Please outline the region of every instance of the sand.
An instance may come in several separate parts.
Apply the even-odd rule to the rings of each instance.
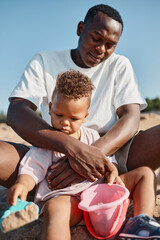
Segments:
[[[4,123],[3,123],[1,124],[0,125],[0,140],[9,141],[13,141],[18,143],[29,144],[24,140],[12,130],[13,129]]]
[[[158,114],[152,114],[154,113],[147,114],[143,113],[145,114],[141,114],[141,117],[139,129],[144,130],[152,127],[156,125],[160,124],[160,115]]]

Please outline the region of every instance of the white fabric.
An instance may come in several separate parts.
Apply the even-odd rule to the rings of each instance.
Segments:
[[[116,109],[123,105],[134,103],[140,104],[141,110],[146,107],[146,102],[140,95],[132,67],[129,61],[126,57],[118,55],[114,53],[105,61],[95,67],[89,68],[80,68],[71,60],[70,50],[65,51],[55,52],[45,52],[35,55],[34,57],[28,65],[18,84],[9,97],[18,97],[27,99],[36,105],[36,106],[41,108],[42,117],[51,125],[48,106],[55,85],[56,79],[58,73],[73,69],[78,70],[91,78],[96,88],[92,95],[92,102],[89,111],[89,115],[85,124],[87,126],[99,131],[99,133],[105,133],[114,125],[117,120]]]
[[[22,160],[20,164],[19,170],[19,174],[27,174],[31,176],[32,176],[35,181],[36,184],[38,184],[35,196],[35,203],[36,203],[41,207],[42,207],[45,201],[56,196],[61,195],[67,194],[68,195],[74,195],[81,192],[82,191],[95,183],[86,180],[81,183],[62,189],[56,190],[53,191],[48,188],[48,184],[46,178],[46,177],[49,173],[49,172],[48,168],[52,165],[54,165],[60,158],[64,156],[64,154],[51,151],[39,148],[33,147],[31,147],[31,148],[27,153]],[[89,145],[90,145],[94,142],[100,137],[97,131],[94,130],[89,128],[83,127],[81,127],[81,137],[80,141],[81,141]],[[117,162],[114,156],[110,157],[108,157],[109,160],[117,164]]]

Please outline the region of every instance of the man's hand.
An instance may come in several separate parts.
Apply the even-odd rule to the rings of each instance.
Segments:
[[[20,183],[17,183],[14,185],[8,190],[7,195],[7,200],[10,205],[16,205],[17,201],[17,198],[20,197],[20,199],[25,201],[27,197],[28,191],[26,186]]]
[[[105,175],[106,172],[110,173],[109,174],[108,181],[111,185],[113,183],[115,179],[118,175],[118,173],[117,169],[98,148],[91,146],[85,145],[90,148],[91,152],[91,159],[87,157],[87,160],[90,162],[85,161],[81,158],[82,154],[77,156],[76,160],[72,157],[66,158],[57,164],[50,167],[50,170],[54,171],[48,176],[49,187],[52,189],[57,189],[62,188],[78,183],[82,182],[85,178],[91,181],[95,181],[97,179],[95,178],[100,178]]]
[[[116,168],[108,159],[102,152],[100,149],[94,146],[83,145],[83,146],[77,154],[73,155],[75,157],[68,157],[68,160],[72,168],[81,175],[85,177],[87,179],[91,181],[95,181],[98,177],[98,179],[102,177],[106,172],[107,170],[111,175],[113,174],[118,176],[118,173]],[[111,179],[109,180],[112,184],[112,176]]]
[[[82,182],[85,178],[91,181],[95,181],[97,178],[101,178],[105,174],[106,170],[113,172],[113,167],[107,159],[105,155],[101,152],[101,150],[93,146],[88,145],[78,141],[76,151],[74,151],[75,149],[70,148],[69,151],[68,158],[67,158],[59,163],[49,168],[54,171],[48,176],[49,187],[52,189],[57,189],[68,186],[78,183]]]
[[[50,188],[53,190],[62,188],[76,184],[81,182],[85,179],[84,177],[80,175],[72,169],[69,163],[67,158],[65,156],[65,159],[64,159],[57,164],[54,165],[50,167],[50,169],[52,172],[48,177],[47,179],[49,184],[49,188]]]

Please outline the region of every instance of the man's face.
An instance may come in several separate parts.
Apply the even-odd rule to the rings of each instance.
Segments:
[[[120,23],[109,17],[105,14],[101,12],[99,12],[94,18],[92,21],[88,21],[87,23],[80,22],[78,26],[77,35],[78,33],[79,39],[78,47],[75,51],[75,55],[73,55],[73,59],[75,63],[79,66],[84,68],[93,67],[104,61],[113,53],[121,35],[122,30],[122,26]]]

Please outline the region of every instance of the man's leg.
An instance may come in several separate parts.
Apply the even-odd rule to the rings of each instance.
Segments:
[[[8,188],[12,186],[16,180],[18,174],[18,170],[20,161],[29,149],[30,148],[22,144],[7,142],[0,141],[0,185],[1,185]]]
[[[141,132],[135,137],[131,145],[131,146],[128,157],[127,166],[127,167],[129,171],[142,166],[147,166],[153,169],[154,170],[160,167],[160,125],[158,125],[156,126]]]

